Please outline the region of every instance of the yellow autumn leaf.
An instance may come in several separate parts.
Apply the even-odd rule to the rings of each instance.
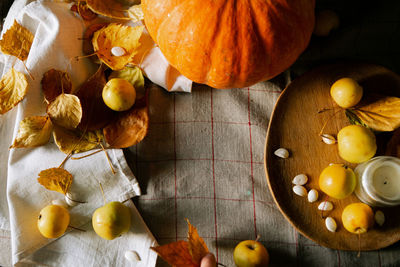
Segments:
[[[42,171],[39,173],[39,177],[37,178],[38,182],[46,188],[46,189],[54,191],[59,192],[65,195],[69,190],[70,187],[72,183],[73,177],[69,172],[64,169],[60,168],[51,168]]]
[[[188,226],[188,249],[193,261],[194,262],[199,264],[200,263],[202,258],[209,252],[208,248],[204,241],[199,235],[196,228],[190,223],[188,219],[186,219]]]
[[[140,4],[139,5],[135,5],[131,6],[128,10],[128,15],[131,20],[131,21],[136,22],[144,19],[144,16],[142,8]]]
[[[57,96],[54,101],[49,104],[47,108],[47,112],[53,123],[68,129],[72,129],[77,127],[81,120],[82,116],[82,109],[80,101],[78,97],[74,95],[70,94],[62,94]]]
[[[92,41],[93,46],[94,50],[101,61],[114,70],[119,70],[123,69],[126,65],[132,61],[140,46],[139,40],[143,32],[144,26],[135,26],[137,27],[126,26],[119,24],[113,23],[95,32]],[[111,53],[112,47],[119,47],[124,49],[125,54],[121,56],[115,56]]]
[[[396,97],[383,97],[374,102],[351,110],[352,113],[365,125],[371,129],[377,131],[392,131],[400,127],[400,98]]]
[[[144,81],[145,83],[144,77],[140,68],[135,66],[136,67],[127,67],[121,70],[115,71],[112,72],[109,77],[109,80],[113,78],[119,78],[124,79],[128,81],[133,85],[136,90],[140,90],[144,88]]]
[[[59,126],[54,127],[53,135],[55,142],[58,147],[60,151],[66,154],[73,153],[78,153],[88,151],[98,146],[99,142],[101,142],[103,138],[101,130],[90,132],[82,133],[78,130],[69,130]]]
[[[52,129],[52,124],[50,119],[46,116],[34,116],[26,118],[20,122],[18,131],[15,140],[10,148],[23,148],[40,146],[46,144],[49,140],[51,135]]]
[[[0,41],[0,45],[1,51],[5,54],[12,55],[18,58],[24,62],[28,57],[33,40],[34,36],[29,30],[22,26],[14,19],[14,24],[7,30]]]
[[[9,111],[21,101],[22,101],[25,96],[27,92],[28,87],[28,83],[26,78],[24,74],[17,71],[12,67],[2,78],[0,81],[0,114],[3,114]]]
[[[115,0],[86,0],[86,2],[89,8],[94,12],[101,15],[112,18],[128,20],[129,18],[127,15],[128,6],[124,5],[121,1]]]

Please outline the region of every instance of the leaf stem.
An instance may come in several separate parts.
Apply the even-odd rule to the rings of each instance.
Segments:
[[[117,174],[116,173],[113,167],[110,159],[109,156],[104,147],[101,143],[99,143],[106,156],[108,162],[110,167],[113,174]]]
[[[101,183],[99,182],[100,189],[102,194],[104,205],[106,204],[106,201],[103,188]]]
[[[86,230],[82,229],[69,225],[67,226],[75,230],[78,230],[84,232],[86,232]]]
[[[324,131],[324,130],[327,125],[328,122],[335,116],[336,116],[336,114],[340,111],[342,110],[340,109],[338,110],[327,119],[322,128],[319,134],[320,137],[323,133]]]

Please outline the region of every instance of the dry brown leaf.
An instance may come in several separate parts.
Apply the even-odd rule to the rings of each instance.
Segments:
[[[28,83],[26,78],[24,74],[17,71],[12,67],[0,80],[0,114],[3,114],[9,111],[21,101],[22,101],[25,96],[27,92],[28,87]]]
[[[51,135],[52,129],[52,124],[50,119],[46,116],[31,116],[33,117],[28,117],[24,119],[20,122],[18,131],[15,140],[10,148],[23,148],[40,146],[46,144],[49,140]]]
[[[97,16],[97,14],[92,11],[87,5],[87,3],[83,1],[79,1],[78,3],[71,6],[70,10],[79,14],[82,18],[83,19],[87,21],[90,21],[96,18]]]
[[[144,26],[130,27],[132,26],[125,26],[120,24],[112,23],[106,27],[99,30],[95,32],[92,41],[93,46],[94,50],[101,61],[114,70],[120,70],[124,68],[128,63],[132,62],[135,55],[138,51],[140,44],[139,40],[143,32]],[[126,53],[122,56],[114,56],[111,52],[112,47],[120,47],[124,49]]]
[[[188,228],[188,248],[193,261],[194,262],[200,265],[201,260],[205,255],[209,253],[208,247],[207,246],[204,241],[199,235],[196,228],[191,224],[190,223],[188,219],[187,218]]]
[[[14,24],[5,33],[0,41],[0,45],[1,51],[5,54],[12,55],[18,58],[23,61],[27,59],[30,51],[34,36],[29,30],[22,26],[14,19]]]
[[[102,140],[103,136],[101,131],[89,132],[83,133],[78,130],[69,130],[62,127],[56,125],[54,128],[53,135],[56,144],[61,152],[67,154],[74,153],[72,154],[88,151],[97,147]]]
[[[386,147],[386,152],[385,154],[389,156],[398,157],[400,158],[400,128],[398,128],[398,129],[394,131],[393,135],[389,141]]]
[[[116,148],[126,148],[136,144],[143,140],[147,133],[149,124],[148,107],[143,99],[138,101],[131,109],[125,112],[120,113],[119,118],[108,125],[103,129],[103,133],[106,141],[111,147]]]
[[[200,264],[195,264],[192,260],[192,258],[189,252],[188,243],[187,241],[178,241],[176,242],[171,243],[161,246],[155,247],[151,247],[152,251],[153,250],[162,258],[172,266],[177,267],[198,267],[199,265]]]
[[[73,177],[69,172],[64,169],[60,168],[51,168],[42,171],[39,173],[39,177],[37,178],[38,182],[46,188],[46,189],[54,191],[59,192],[65,195],[69,190],[70,187],[72,183]]]
[[[383,97],[376,101],[367,105],[351,110],[357,117],[361,122],[373,130],[378,131],[392,131],[400,127],[400,98],[394,97]]]
[[[127,15],[128,6],[122,5],[124,4],[120,2],[122,1],[114,0],[87,0],[86,2],[89,8],[94,12],[101,15],[117,19],[124,19],[128,20],[129,18]]]
[[[104,73],[104,65],[101,65],[95,74],[88,79],[80,88],[76,94],[79,98],[81,102],[82,108],[83,113],[81,122],[78,127],[83,130],[91,131],[100,129],[107,125],[116,115],[116,113],[106,106],[102,98],[102,90],[106,83],[106,79]]]
[[[47,113],[51,119],[53,123],[68,129],[73,129],[77,127],[81,120],[82,116],[82,107],[79,99],[76,95],[68,94],[61,94],[55,98],[55,100],[50,103],[47,108]]]
[[[107,26],[110,23],[94,23],[96,24],[92,24],[87,27],[84,33],[82,45],[82,49],[84,54],[89,55],[94,54],[94,51],[92,41],[94,33],[102,28]],[[96,55],[92,56],[94,57],[99,61]]]
[[[72,85],[70,77],[68,73],[63,71],[54,69],[51,69],[44,74],[41,83],[45,99],[49,103],[55,100],[56,97],[63,93],[68,94],[72,92]]]
[[[139,4],[140,5],[135,5],[131,6],[128,10],[128,15],[130,19],[134,22],[136,22],[144,19],[144,14],[141,5]]]

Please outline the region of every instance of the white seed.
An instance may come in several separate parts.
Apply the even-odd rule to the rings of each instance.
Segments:
[[[52,200],[52,204],[55,205],[61,206],[65,208],[69,207],[68,206],[66,202],[64,200],[60,199],[54,199],[56,200]]]
[[[377,210],[374,217],[376,222],[379,226],[382,226],[383,225],[385,221],[385,217],[384,213],[380,210]]]
[[[71,192],[66,192],[68,193],[65,196],[65,201],[68,205],[69,206],[73,207],[79,204],[79,202],[75,201],[74,198],[73,194],[69,193]]]
[[[331,217],[327,217],[325,220],[325,224],[327,229],[332,232],[335,232],[337,228],[337,225],[335,220]]]
[[[126,53],[125,49],[121,47],[115,46],[116,47],[112,47],[111,52],[112,55],[118,57],[125,55]]]
[[[308,200],[310,203],[314,202],[318,200],[318,191],[314,189],[311,189],[308,193]]]
[[[300,175],[296,175],[292,181],[293,184],[298,185],[305,185],[307,183],[308,179],[308,177],[304,174],[298,174]]]
[[[293,185],[293,192],[298,195],[303,197],[307,195],[307,191],[303,186],[299,185],[295,185],[294,187]]]
[[[329,145],[337,143],[336,142],[335,136],[334,138],[332,135],[326,134],[322,134],[321,137],[322,137],[322,141],[327,144]]]
[[[324,211],[329,211],[333,209],[333,204],[329,201],[323,201],[319,204],[318,209]]]
[[[289,156],[289,151],[286,149],[284,148],[280,148],[278,149],[273,153],[277,156],[281,158],[288,158]]]
[[[335,164],[336,163],[329,163],[329,166],[331,166]]]
[[[137,252],[135,251],[129,250],[127,251],[126,251],[124,256],[125,256],[126,259],[130,262],[136,262],[141,261],[141,260]]]

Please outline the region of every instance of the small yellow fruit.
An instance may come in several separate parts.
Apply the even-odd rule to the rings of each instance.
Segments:
[[[341,164],[334,164],[325,168],[321,173],[319,179],[319,186],[322,191],[331,197],[337,199],[341,199],[345,198],[351,194],[354,190],[356,185],[356,178],[355,174],[352,169],[345,166]]]
[[[360,163],[368,160],[374,156],[377,150],[376,139],[374,133],[366,127],[358,125],[352,125],[344,127],[340,130],[337,136],[338,140],[338,148],[340,157],[347,161],[351,163]]]
[[[374,224],[374,214],[371,208],[367,205],[363,203],[353,203],[346,206],[342,213],[342,220],[344,228],[350,232],[357,234],[361,234],[367,232]]]
[[[356,105],[361,100],[363,93],[363,89],[354,79],[348,78],[343,78],[336,81],[331,87],[330,94],[333,99],[340,107],[345,108],[349,108]]]
[[[121,235],[126,232],[130,229],[131,222],[131,218],[130,209],[126,206],[119,202],[110,202],[103,206],[99,208],[93,213],[92,220],[92,225],[97,235],[107,240],[111,240]]]
[[[237,267],[264,267],[268,266],[269,262],[269,254],[267,250],[261,243],[254,240],[246,240],[239,243],[235,248],[233,254],[234,261]]]
[[[61,206],[57,205],[48,205],[41,210],[38,218],[37,225],[40,232],[44,237],[49,238],[57,238],[64,234],[68,226],[70,221],[70,217],[69,213],[67,209]]]
[[[108,81],[104,87],[102,93],[102,97],[104,102],[107,106],[113,110],[118,111],[124,111],[130,109],[134,105],[136,98],[136,91],[132,84],[125,79],[117,78],[113,78]]]

